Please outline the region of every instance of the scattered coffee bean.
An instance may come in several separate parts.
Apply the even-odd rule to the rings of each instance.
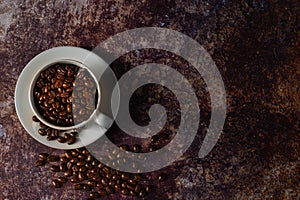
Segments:
[[[44,153],[40,153],[39,156],[40,161],[41,160],[45,160],[43,161],[47,160],[47,159],[49,155],[50,154]]]
[[[145,189],[146,192],[149,193],[152,191],[152,187],[149,185],[147,185]]]
[[[83,188],[82,184],[74,184],[74,188],[75,190],[79,190],[83,189]]]
[[[163,173],[161,173],[158,177],[159,182],[160,181],[164,181],[166,179],[167,175]]]
[[[90,191],[91,190],[90,186],[89,186],[85,184],[83,186],[83,190]]]
[[[138,193],[141,191],[141,185],[137,184],[139,185],[136,185],[134,190],[137,194]]]
[[[90,192],[90,198],[93,199],[97,198],[118,192],[124,195],[136,196],[143,197],[152,191],[152,186],[149,185],[144,187],[140,184],[141,179],[141,175],[137,174],[133,175],[113,169],[101,163],[93,157],[89,153],[84,147],[80,149],[70,150],[66,150],[65,154],[60,157],[55,155],[48,155],[44,153],[39,154],[39,160],[37,161],[44,163],[50,159],[53,162],[59,162],[58,165],[51,165],[50,170],[56,172],[63,172],[63,176],[59,176],[57,179],[53,179],[51,183],[53,187],[60,187],[68,181],[68,178],[72,184],[73,183],[75,190],[84,190],[88,191],[97,190]],[[40,166],[39,162],[38,164],[37,166]]]
[[[91,192],[90,194],[90,198],[95,199],[95,198],[99,198],[100,194],[97,192]]]
[[[50,169],[51,171],[55,172],[59,172],[60,170],[59,166],[53,165],[52,165]]]
[[[36,167],[45,165],[47,163],[43,160],[37,160],[35,163],[35,165]]]
[[[126,189],[122,189],[121,192],[123,195],[128,195],[129,193],[130,192]]]
[[[48,162],[56,162],[60,160],[60,157],[56,155],[49,155],[48,158]]]
[[[138,196],[141,197],[145,197],[146,195],[145,189],[144,191],[143,189],[139,192]]]
[[[61,185],[59,181],[57,180],[52,180],[51,184],[52,184],[53,187],[57,188],[61,187]]]
[[[63,177],[59,177],[57,180],[61,183],[65,183],[69,180],[67,178]]]
[[[91,187],[96,187],[97,183],[98,182],[94,181],[91,180],[87,182],[87,186],[88,185]]]
[[[106,196],[107,194],[106,190],[102,189],[100,189],[99,192],[100,196]]]

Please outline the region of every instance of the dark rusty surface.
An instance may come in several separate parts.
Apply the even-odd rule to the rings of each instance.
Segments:
[[[53,175],[47,168],[35,168],[34,163],[39,152],[61,152],[43,146],[28,135],[19,122],[14,107],[14,93],[16,81],[27,62],[39,53],[52,47],[65,45],[82,47],[91,49],[107,38],[119,32],[134,28],[149,26],[164,27],[179,31],[193,38],[206,48],[218,66],[226,87],[228,106],[228,114],[222,135],[212,152],[204,159],[197,159],[197,154],[209,120],[209,98],[205,92],[205,86],[199,75],[181,59],[173,55],[149,50],[140,52],[139,59],[131,52],[115,62],[112,67],[118,78],[145,59],[171,65],[186,77],[193,86],[200,100],[201,116],[201,124],[195,141],[180,161],[157,172],[146,174],[146,180],[155,185],[155,190],[148,198],[159,199],[299,199],[299,143],[300,93],[299,26],[300,4],[298,0],[284,1],[241,1],[237,4],[226,1],[158,1],[150,0],[136,2],[132,1],[91,1],[83,0],[70,2],[64,1],[24,1],[18,0],[14,2],[1,1],[0,6],[0,132],[0,199],[84,199],[88,193],[73,190],[70,184],[60,189],[54,189],[49,186]],[[176,102],[170,91],[154,86],[147,86],[136,92],[132,100],[133,106],[132,113],[140,125],[148,121],[144,112],[151,104],[158,102],[171,107],[169,112],[174,115],[173,106]],[[122,132],[115,126],[109,133],[116,143],[126,143],[126,136],[121,139],[114,137]],[[169,124],[162,133],[172,135],[173,127],[177,126],[175,121]],[[159,183],[156,179],[159,173],[167,173],[167,179]],[[118,194],[106,197],[108,199],[132,199]],[[145,152],[150,143],[142,140]]]

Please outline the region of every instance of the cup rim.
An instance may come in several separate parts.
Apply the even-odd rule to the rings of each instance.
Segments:
[[[42,67],[34,74],[33,78],[30,83],[29,92],[29,100],[30,106],[34,114],[42,123],[51,128],[59,130],[70,130],[77,129],[82,127],[93,119],[95,115],[98,111],[100,105],[101,95],[101,88],[97,78],[96,77],[92,71],[85,65],[83,63],[76,60],[68,59],[60,59],[58,60],[50,63]],[[38,111],[35,104],[34,97],[34,92],[33,94],[34,87],[39,76],[42,71],[58,63],[65,64],[72,64],[79,67],[87,70],[95,81],[98,93],[98,96],[97,105],[93,112],[89,117],[88,119],[72,126],[59,126],[51,123],[46,120]]]

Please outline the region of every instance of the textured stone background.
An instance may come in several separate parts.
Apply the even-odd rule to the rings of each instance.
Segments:
[[[205,159],[200,160],[195,157],[205,133],[209,117],[209,102],[201,78],[181,59],[163,52],[156,58],[150,56],[158,52],[149,50],[140,52],[138,59],[133,53],[123,56],[111,66],[119,78],[128,70],[144,59],[170,64],[187,77],[197,92],[198,97],[203,100],[199,105],[203,112],[199,131],[196,140],[180,161],[158,172],[149,173],[145,177],[157,187],[149,199],[300,199],[299,171],[300,111],[300,80],[299,33],[300,5],[299,0],[283,1],[273,0],[265,1],[243,0],[238,3],[233,3],[226,0],[218,1],[145,0],[141,1],[91,1],[87,0],[71,1],[56,0],[48,1],[17,0],[13,1],[0,0],[0,167],[0,199],[84,199],[88,194],[72,190],[70,184],[63,188],[54,190],[49,185],[52,175],[46,168],[34,168],[34,161],[40,151],[61,153],[40,144],[28,135],[19,122],[14,107],[14,92],[17,79],[27,62],[40,52],[55,46],[71,45],[91,49],[107,38],[119,32],[134,28],[147,26],[164,27],[179,31],[193,38],[205,47],[214,59],[224,80],[227,92],[228,112],[225,126],[222,135],[214,149]],[[144,116],[139,123],[147,122],[147,117],[142,111],[155,101],[168,105],[173,102],[171,93],[156,86],[148,86],[136,93],[133,102],[133,116]],[[169,174],[167,180],[159,183],[154,180],[156,175],[162,172]],[[117,194],[106,199],[133,199]],[[112,138],[121,132],[116,126],[111,132]],[[173,130],[171,124],[164,132]],[[125,142],[115,139],[116,143]]]

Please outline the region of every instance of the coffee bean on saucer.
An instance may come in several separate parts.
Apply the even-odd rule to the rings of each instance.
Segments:
[[[34,122],[40,122],[40,120],[35,116],[33,116],[32,119]]]
[[[39,134],[43,136],[47,135],[47,133],[45,129],[40,128],[38,131]]]
[[[59,136],[58,138],[57,136],[57,141],[60,143],[64,143],[68,141],[63,137]]]
[[[76,142],[76,138],[74,137],[72,137],[67,140],[67,144],[72,145],[70,144],[74,144]]]

